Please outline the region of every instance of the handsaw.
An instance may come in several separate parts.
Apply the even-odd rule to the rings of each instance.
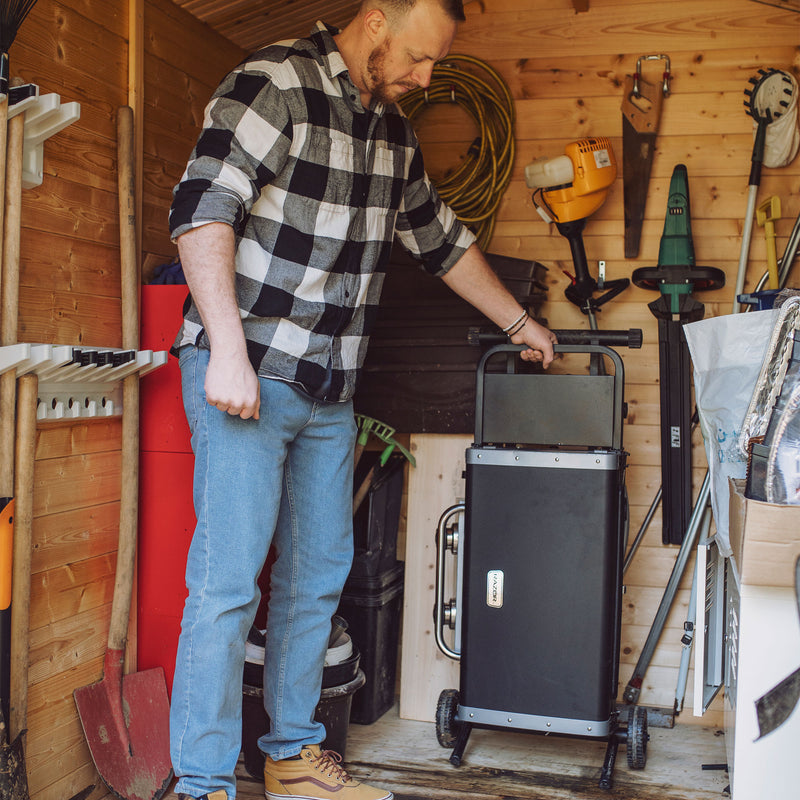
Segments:
[[[657,133],[660,121],[663,98],[669,94],[670,64],[669,57],[665,55],[648,55],[638,58],[635,75],[626,77],[622,106],[623,120],[623,187],[624,209],[624,249],[626,258],[634,258],[638,256],[647,195]],[[641,61],[666,60],[661,86],[656,86],[641,77]]]

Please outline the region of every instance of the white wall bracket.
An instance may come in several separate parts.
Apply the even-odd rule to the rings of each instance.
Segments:
[[[13,87],[9,96],[9,118],[23,112],[26,113],[24,132],[22,185],[25,190],[41,185],[43,181],[43,142],[80,118],[80,105],[76,102],[62,104],[59,94],[39,95],[39,88],[34,84],[26,84],[19,87]]]
[[[135,350],[77,347],[62,345],[21,343],[0,347],[0,374],[14,369],[17,377],[24,374],[37,373],[39,377],[37,420],[52,420],[85,417],[115,416],[121,414],[122,404],[121,379],[137,372],[141,376],[165,364],[168,357],[168,351]]]

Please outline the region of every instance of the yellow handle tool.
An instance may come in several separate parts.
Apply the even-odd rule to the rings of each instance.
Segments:
[[[781,218],[781,205],[779,196],[772,196],[759,205],[756,210],[756,219],[759,226],[764,227],[766,240],[768,276],[768,288],[772,290],[779,290],[779,281],[777,261],[776,238],[774,223]]]

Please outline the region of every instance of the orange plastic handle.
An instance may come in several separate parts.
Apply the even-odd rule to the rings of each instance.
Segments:
[[[14,502],[13,498],[3,498],[0,502],[5,501],[5,505],[0,511],[0,611],[7,610],[11,606],[12,588],[13,533]]]

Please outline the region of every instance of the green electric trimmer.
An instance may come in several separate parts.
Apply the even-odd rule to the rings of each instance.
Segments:
[[[659,251],[658,266],[635,269],[631,279],[637,287],[660,291],[660,297],[647,305],[658,320],[659,338],[662,492],[662,541],[666,544],[680,544],[686,532],[692,508],[691,477],[691,369],[688,347],[682,328],[687,323],[701,320],[704,315],[704,306],[692,296],[694,292],[721,288],[725,283],[725,272],[715,267],[696,267],[691,230],[687,167],[680,163],[674,169],[670,183],[666,217]]]

